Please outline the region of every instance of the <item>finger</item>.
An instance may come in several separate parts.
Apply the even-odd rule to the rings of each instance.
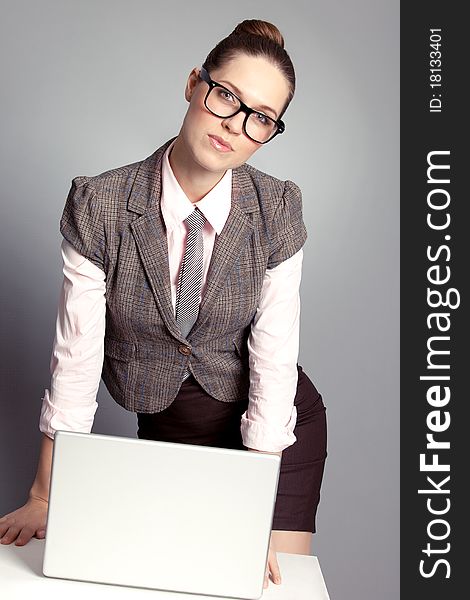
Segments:
[[[15,526],[11,526],[3,536],[1,540],[2,545],[3,544],[9,544],[14,540],[15,540],[19,532],[19,527]]]
[[[9,529],[9,527],[15,523],[15,521],[14,517],[12,517],[8,514],[1,518],[0,520],[0,539],[4,533]]]
[[[269,564],[269,566],[271,574],[271,577],[274,582],[274,583],[279,584],[281,583],[281,575],[279,566],[277,560],[276,556],[275,555],[270,559]]]
[[[7,532],[11,524],[9,521],[5,521],[5,522],[0,524],[0,538]]]
[[[268,587],[268,572],[266,572],[265,575],[264,579],[263,588],[264,589]]]
[[[20,546],[22,546],[26,544],[32,537],[34,533],[34,528],[30,527],[24,527],[21,531],[15,543],[15,545]]]
[[[45,529],[39,529],[35,534],[38,539],[44,539],[45,537],[46,532]]]

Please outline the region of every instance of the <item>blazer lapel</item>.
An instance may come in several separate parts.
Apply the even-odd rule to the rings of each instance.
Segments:
[[[172,138],[148,158],[142,161],[135,179],[128,202],[129,209],[142,215],[129,224],[135,240],[139,254],[158,308],[166,326],[172,335],[181,341],[185,340],[175,319],[171,296],[168,249],[166,231],[160,206],[161,190],[161,173],[162,159],[165,151],[174,138]]]
[[[160,206],[161,192],[161,174],[162,158],[166,149],[173,140],[173,137],[148,158],[141,162],[128,201],[128,208],[142,216],[130,223],[139,254],[162,318],[171,334],[181,341],[185,341],[175,319],[171,298],[168,249],[166,231]],[[221,234],[216,237],[208,272],[205,294],[200,306],[197,320],[189,334],[191,338],[195,332],[201,328],[209,316],[218,296],[233,265],[242,251],[253,230],[252,220],[248,214],[259,210],[259,206],[256,191],[250,178],[241,166],[232,170],[232,195],[230,212]]]
[[[232,170],[232,194],[230,211],[226,222],[220,234],[216,237],[207,276],[207,286],[199,310],[198,317],[189,335],[193,337],[204,324],[208,318],[216,301],[233,266],[252,234],[254,228],[249,213],[254,212],[259,212],[259,206],[256,191],[251,180],[243,169],[239,167]]]

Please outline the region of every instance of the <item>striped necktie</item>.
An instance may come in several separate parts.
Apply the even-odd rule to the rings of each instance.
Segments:
[[[175,316],[176,320],[179,325],[182,335],[186,338],[195,322],[197,318],[199,310],[199,299],[202,285],[203,265],[203,236],[202,232],[206,219],[200,210],[196,207],[194,210],[185,220],[189,230],[187,236],[185,253],[179,275],[175,308]],[[183,376],[183,381],[192,374],[186,369]]]

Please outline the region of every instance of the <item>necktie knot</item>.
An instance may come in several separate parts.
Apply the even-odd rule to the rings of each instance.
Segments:
[[[201,231],[203,228],[206,220],[204,216],[200,210],[196,207],[193,211],[185,220],[188,226],[190,231]]]

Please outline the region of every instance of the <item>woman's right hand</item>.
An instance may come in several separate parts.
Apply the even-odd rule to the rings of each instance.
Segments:
[[[0,543],[5,545],[16,541],[14,545],[23,546],[33,537],[41,539],[45,538],[47,516],[48,502],[38,497],[29,497],[26,504],[14,511],[3,516],[0,520]]]

